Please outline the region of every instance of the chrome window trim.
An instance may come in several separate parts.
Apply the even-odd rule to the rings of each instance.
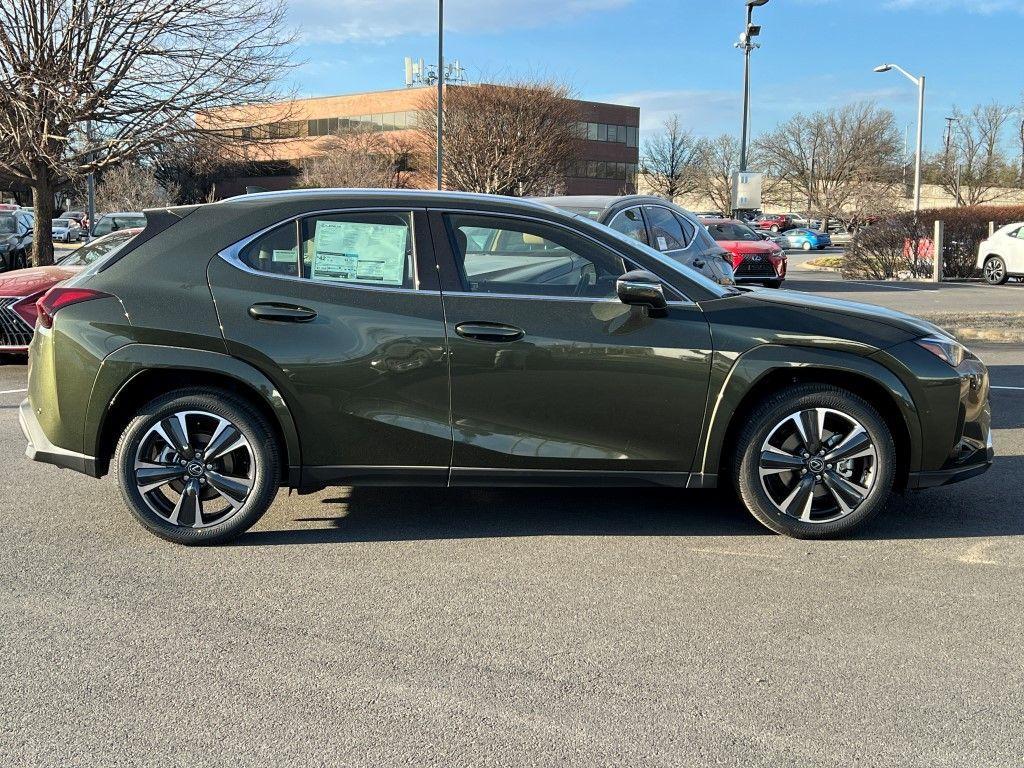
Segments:
[[[597,246],[612,253],[623,261],[625,265],[631,265],[635,268],[640,268],[631,259],[585,232],[571,228],[556,221],[534,216],[501,212],[494,213],[480,210],[448,208],[431,208],[427,210],[445,215],[454,213],[496,218],[503,218],[532,221],[561,229],[591,242]],[[584,297],[562,297],[526,294],[508,294],[462,291],[443,291],[444,295],[481,296],[556,301],[584,301],[592,303],[611,302],[620,302],[617,298],[596,299]],[[669,305],[693,305],[697,304],[672,285],[667,285],[668,289],[682,297],[682,299],[669,301]]]
[[[426,213],[426,209],[421,207],[385,206],[387,207],[366,207],[335,209],[327,209],[305,212],[282,219],[234,243],[218,252],[217,256],[232,266],[246,273],[270,279],[297,282],[309,285],[327,286],[377,292],[406,293],[438,296],[440,291],[423,289],[419,285],[419,255],[417,251],[415,212]],[[412,250],[412,260],[414,287],[410,288],[323,280],[310,277],[286,275],[258,270],[243,262],[240,257],[241,251],[260,237],[280,227],[293,223],[298,227],[303,219],[321,216],[363,213],[408,213]],[[298,242],[299,236],[298,230],[295,236]]]

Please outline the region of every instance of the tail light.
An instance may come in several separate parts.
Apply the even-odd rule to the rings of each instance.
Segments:
[[[44,328],[52,328],[54,315],[62,308],[94,299],[110,297],[108,293],[82,288],[64,287],[54,286],[35,302],[39,325]]]
[[[38,299],[42,297],[45,291],[40,291],[23,298],[11,305],[11,309],[20,317],[25,321],[28,326],[32,327],[36,324],[37,312],[36,303]]]

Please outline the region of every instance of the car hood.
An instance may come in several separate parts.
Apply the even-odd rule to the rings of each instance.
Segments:
[[[55,265],[18,270],[0,276],[0,296],[15,297],[23,297],[50,288],[55,284],[67,279],[81,271],[80,267],[64,267]]]
[[[776,245],[767,241],[719,241],[719,245],[723,246],[727,250],[737,255],[759,254],[766,255],[778,253],[782,250]]]
[[[907,314],[875,305],[830,298],[808,293],[785,290],[757,290],[749,294],[758,300],[773,305],[804,309],[808,308],[841,314],[859,320],[883,324],[907,333],[914,337],[938,334],[949,337],[949,333],[929,322]]]

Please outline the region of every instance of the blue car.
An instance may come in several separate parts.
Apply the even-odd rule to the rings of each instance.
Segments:
[[[776,242],[786,249],[820,250],[832,245],[830,234],[809,229],[798,228],[789,230],[778,236]]]

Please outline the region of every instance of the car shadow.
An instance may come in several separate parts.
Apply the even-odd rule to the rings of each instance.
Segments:
[[[341,489],[290,522],[297,524],[321,524],[315,528],[266,529],[250,531],[234,542],[233,546],[253,546],[547,536],[696,537],[772,535],[749,516],[730,491],[681,491],[669,489],[502,489],[366,488]],[[894,496],[888,509],[852,539],[868,541],[1024,535],[1024,516],[1018,506],[1000,499],[1024,472],[1024,456],[998,457],[989,475],[952,486]]]

